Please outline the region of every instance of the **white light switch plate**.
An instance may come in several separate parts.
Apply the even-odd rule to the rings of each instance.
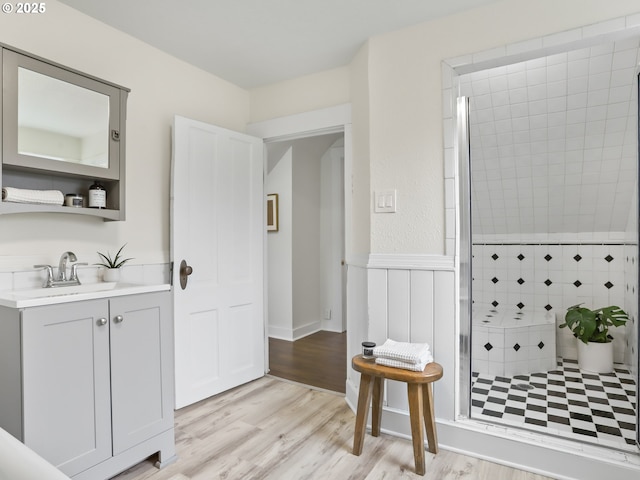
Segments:
[[[374,213],[396,213],[396,201],[397,197],[396,190],[394,189],[392,190],[376,191],[374,195]]]

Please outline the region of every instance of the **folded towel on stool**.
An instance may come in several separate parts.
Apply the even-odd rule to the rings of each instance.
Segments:
[[[2,187],[2,200],[6,202],[43,204],[60,205],[64,204],[64,196],[61,191],[55,190],[36,190],[22,189],[11,187]]]
[[[424,370],[425,366],[433,361],[433,357],[422,363],[412,363],[380,357],[375,359],[375,363],[385,366],[404,369],[412,371],[420,371]]]
[[[415,364],[428,363],[427,360],[434,361],[430,350],[430,346],[426,343],[419,343],[397,342],[391,339],[387,339],[383,344],[374,348],[373,353],[374,357],[395,360],[411,364]]]

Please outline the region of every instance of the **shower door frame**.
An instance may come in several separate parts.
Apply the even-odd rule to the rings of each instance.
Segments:
[[[638,250],[637,259],[640,259],[640,64],[635,75],[636,81],[637,101],[637,137],[638,153],[637,164],[636,181],[638,196],[636,199],[637,203],[637,218],[636,247]],[[640,329],[638,325],[639,318],[635,318],[636,332],[638,339],[636,350],[637,359],[636,368],[636,397],[635,401],[636,409],[636,445],[640,450],[640,405],[638,401],[640,397],[639,385],[640,381],[640,348],[637,347],[640,345]],[[638,312],[640,312],[640,293],[638,291],[636,299],[638,303]],[[638,270],[637,284],[640,288],[640,267]]]
[[[459,305],[460,325],[459,332],[460,354],[460,381],[459,412],[463,417],[471,418],[471,402],[472,362],[471,358],[472,338],[471,316],[472,306],[472,281],[471,202],[470,150],[469,131],[469,97],[459,96],[456,101],[457,152],[459,223],[459,249],[458,253],[459,263]]]

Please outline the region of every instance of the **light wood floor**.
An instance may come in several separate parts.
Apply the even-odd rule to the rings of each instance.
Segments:
[[[442,450],[436,455],[426,452],[427,474],[422,477],[414,473],[412,445],[409,440],[395,438],[384,434],[376,438],[367,434],[362,455],[358,457],[351,454],[355,416],[346,404],[344,396],[307,387],[271,377],[263,378],[180,410],[176,414],[177,462],[158,471],[149,459],[114,478],[121,480],[211,480],[215,479],[246,480],[268,479],[283,480],[321,479],[326,480],[422,479],[429,480],[543,480],[548,478]]]
[[[320,331],[292,342],[273,338],[269,338],[269,366],[271,375],[300,383],[341,393],[345,393],[347,364],[346,359],[346,332],[340,333],[325,331]]]

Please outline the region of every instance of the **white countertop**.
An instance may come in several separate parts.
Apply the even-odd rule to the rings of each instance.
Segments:
[[[167,291],[172,287],[168,284],[147,285],[139,284],[116,283],[94,283],[68,287],[59,287],[5,291],[0,292],[0,306],[15,308],[21,308],[50,305],[80,301],[154,292]]]

